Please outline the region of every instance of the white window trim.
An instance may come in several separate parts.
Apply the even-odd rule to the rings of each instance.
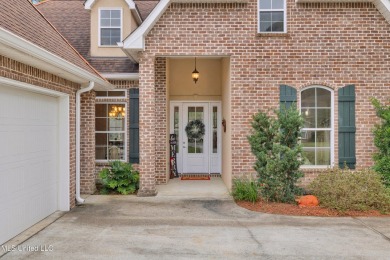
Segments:
[[[119,161],[126,162],[128,161],[127,154],[128,145],[127,141],[128,129],[127,124],[128,112],[129,114],[127,102],[115,101],[103,101],[105,102],[96,101],[95,105],[96,104],[110,104],[114,105],[116,104],[125,106],[125,110],[124,125],[125,130],[123,131],[96,131],[96,126],[95,129],[95,134],[98,133],[124,133],[124,157],[123,161],[122,159]],[[115,160],[108,160],[96,159],[96,155],[95,157],[95,162],[100,163],[107,163]],[[95,114],[95,118],[96,120],[96,116]],[[96,137],[95,135],[95,139],[96,141]]]
[[[114,100],[115,103],[115,100],[120,99],[127,99],[128,95],[128,91],[125,89],[117,89],[115,90],[110,90],[105,92],[117,92],[122,91],[120,92],[125,92],[125,96],[106,96],[108,97],[96,96],[96,98],[97,100],[106,99],[110,99]],[[99,101],[98,101],[99,103],[103,103]]]
[[[257,3],[257,29],[258,33],[265,34],[274,34],[287,33],[287,2],[288,1],[284,0],[284,9],[261,9],[260,6],[260,1],[262,0],[258,0]],[[269,32],[260,31],[260,12],[262,11],[283,11],[284,13],[284,29],[283,31]]]
[[[118,47],[118,45],[102,45],[101,42],[101,28],[102,30],[101,23],[101,11],[106,10],[119,10],[120,12],[120,18],[121,22],[120,27],[120,42],[124,41],[123,40],[123,10],[122,8],[114,7],[103,7],[98,9],[98,46],[101,47]],[[118,28],[116,27],[102,27],[105,28]]]
[[[321,88],[326,90],[330,92],[331,94],[331,113],[330,140],[331,144],[330,147],[330,165],[303,165],[299,168],[304,169],[322,169],[333,168],[334,166],[334,155],[335,157],[334,148],[334,122],[335,118],[334,115],[335,111],[334,106],[334,90],[320,85],[313,85],[307,87],[300,90],[299,95],[300,93],[299,106],[298,105],[300,114],[301,112],[301,104],[302,102],[301,93],[306,90],[313,88]],[[311,129],[317,131],[322,130],[329,130],[329,128],[304,128],[309,130]]]

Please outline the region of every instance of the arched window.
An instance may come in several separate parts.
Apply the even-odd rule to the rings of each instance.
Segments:
[[[314,86],[301,91],[301,113],[304,119],[304,127],[302,130],[302,143],[305,160],[304,165],[311,166],[330,166],[333,162],[333,96],[331,91],[323,87],[318,86]]]

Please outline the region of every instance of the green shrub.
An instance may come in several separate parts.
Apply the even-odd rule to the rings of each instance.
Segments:
[[[116,191],[124,195],[135,193],[135,192],[139,187],[139,173],[133,169],[131,164],[119,161],[110,162],[110,168],[105,168],[100,171],[99,175],[101,179],[103,184],[103,188],[100,193],[106,194],[112,191]]]
[[[256,183],[252,181],[236,179],[234,181],[233,179],[233,184],[232,195],[235,200],[242,201],[249,201],[253,203],[257,201],[258,199],[258,187]]]
[[[258,179],[261,197],[266,200],[280,202],[294,202],[296,195],[301,194],[302,189],[297,186],[298,179],[304,175],[299,169],[303,162],[300,158],[302,153],[302,148],[299,143],[300,131],[303,125],[303,120],[297,109],[293,105],[291,108],[275,111],[277,118],[273,118],[262,112],[257,113],[253,118],[252,127],[253,128],[252,135],[248,137],[252,152],[255,156],[256,160],[254,168],[258,174]]]
[[[373,158],[375,162],[374,168],[377,172],[381,174],[384,182],[387,187],[390,187],[390,106],[382,105],[377,99],[373,98],[371,100],[376,110],[377,116],[381,119],[381,123],[376,125],[373,132],[374,134],[374,145],[378,148],[378,152],[374,154]]]
[[[340,211],[355,210],[361,211],[374,210],[378,210],[382,212],[386,212],[390,210],[390,194],[388,189],[384,186],[378,173],[368,169],[351,171],[352,170],[345,169],[345,170],[336,168],[321,174],[309,185],[309,189],[313,194],[318,197],[319,201],[322,206]]]

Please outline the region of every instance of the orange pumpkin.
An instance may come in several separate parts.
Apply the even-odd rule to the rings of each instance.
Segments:
[[[312,195],[306,195],[301,197],[297,200],[299,207],[314,207],[319,205],[319,202],[317,197]]]

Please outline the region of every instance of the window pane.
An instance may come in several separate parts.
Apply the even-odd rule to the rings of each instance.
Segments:
[[[302,107],[301,112],[302,116],[304,120],[304,128],[315,128],[315,109],[303,108]]]
[[[284,20],[284,16],[283,12],[273,12],[271,13],[272,15],[272,21],[275,22],[279,21],[283,22]]]
[[[95,91],[96,95],[96,97],[106,97],[107,95],[107,91]]]
[[[95,136],[96,142],[96,146],[106,146],[107,144],[107,134],[105,133],[96,133]]]
[[[329,147],[329,149],[331,144],[330,141],[330,131],[317,131],[316,136],[316,147]]]
[[[303,149],[304,165],[315,165],[315,150],[313,149]]]
[[[110,20],[111,19],[101,19],[101,21],[100,25],[103,27],[109,27],[111,25]]]
[[[213,153],[217,153],[218,151],[217,147],[218,139],[218,134],[217,130],[218,128],[217,119],[218,111],[218,107],[213,107],[213,132],[212,149]]]
[[[176,153],[179,153],[180,149],[179,151],[179,144],[178,146],[179,142],[178,143],[179,139],[179,107],[175,106],[174,109],[174,134],[176,134],[177,145],[176,146]]]
[[[271,9],[271,0],[260,0],[260,9]]]
[[[331,92],[327,90],[321,88],[317,88],[317,106],[320,107],[331,107]]]
[[[204,145],[203,139],[199,139],[197,140],[196,141],[196,153],[203,153],[203,143]]]
[[[102,36],[101,41],[101,45],[111,45],[111,41],[110,38],[103,38]]]
[[[102,28],[101,31],[101,37],[108,38],[110,38],[111,34],[111,30],[113,29],[107,28]]]
[[[264,11],[266,12],[261,11],[263,12],[260,12],[260,21],[263,22],[270,22],[271,20],[271,13],[273,12]]]
[[[284,0],[272,0],[272,9],[284,9]]]
[[[108,91],[108,96],[111,97],[125,97],[125,91]]]
[[[317,109],[317,128],[330,128],[331,126],[331,109]]]
[[[101,18],[110,18],[110,10],[101,10]]]
[[[311,147],[315,148],[315,131],[302,131],[301,138],[302,145],[304,148]]]
[[[108,148],[108,159],[111,160],[123,160],[124,158],[123,145],[110,145]]]
[[[109,124],[108,131],[124,131],[124,121],[125,121],[123,117],[121,118],[109,118]]]
[[[301,107],[315,107],[315,88],[312,88],[305,90],[301,92]]]
[[[115,19],[120,19],[120,12],[122,11],[118,10],[111,10],[111,18],[115,18],[113,19],[117,18]]]
[[[189,154],[196,153],[196,146],[195,139],[188,139],[188,152]]]
[[[272,29],[271,29],[272,31],[283,32],[284,30],[284,23],[282,22],[273,22],[272,25]]]
[[[189,107],[188,110],[188,120],[189,122],[195,120],[195,107]]]
[[[96,117],[107,117],[107,105],[105,104],[96,104],[95,109],[95,113]]]
[[[96,146],[95,149],[95,156],[97,160],[107,160],[107,146]]]
[[[107,131],[107,118],[96,118],[95,121],[95,130],[98,131]]]
[[[108,134],[109,138],[109,144],[112,145],[123,145],[124,137],[124,133],[110,133]]]
[[[261,22],[260,25],[260,31],[263,32],[267,32],[271,31],[271,22]]]
[[[317,165],[330,165],[330,149],[318,149],[317,152],[316,156],[317,158]]]
[[[119,19],[111,19],[111,26],[116,27],[120,27],[121,25],[121,20]]]
[[[196,119],[203,121],[203,107],[197,107],[196,110]]]

